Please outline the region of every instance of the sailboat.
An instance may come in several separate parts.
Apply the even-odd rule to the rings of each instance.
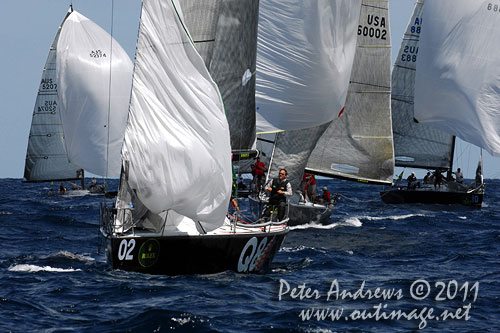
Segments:
[[[393,153],[392,132],[390,124],[390,42],[388,8],[388,1],[374,1],[362,0],[357,27],[357,44],[344,107],[335,110],[335,119],[328,123],[306,129],[281,132],[277,136],[270,169],[274,171],[274,165],[285,165],[292,170],[295,177],[294,188],[298,188],[304,172],[331,178],[338,178],[370,184],[391,184],[393,170]],[[335,198],[331,204],[307,202],[301,202],[296,195],[291,201],[289,216],[290,220],[289,225],[309,223],[326,223],[335,207]]]
[[[421,88],[433,82],[433,86],[436,94],[440,94],[440,84],[434,84],[440,80],[434,77],[433,81],[420,78],[420,88],[416,85],[415,80],[423,73],[428,73],[431,67],[426,63],[421,61],[422,53],[429,44],[421,33],[427,30],[438,29],[431,21],[435,19],[435,11],[425,9],[426,23],[422,25],[424,13],[424,1],[417,1],[411,18],[406,30],[398,56],[394,65],[392,77],[393,82],[392,99],[392,106],[395,158],[395,165],[402,167],[419,168],[441,172],[448,171],[447,181],[441,186],[435,186],[432,182],[428,185],[421,182],[415,187],[402,186],[401,182],[402,174],[394,187],[380,192],[383,202],[394,204],[404,203],[449,204],[460,204],[480,207],[483,200],[484,186],[482,182],[466,185],[452,180],[451,175],[453,164],[456,132],[452,129],[443,127],[444,123],[455,128],[456,115],[450,116],[444,122],[441,117],[441,125],[428,121],[418,115],[418,104],[422,105],[424,101],[431,101],[431,105],[425,104],[428,111],[437,114],[445,114],[449,112],[454,114],[455,110],[448,97],[441,96],[434,99],[430,98],[434,93],[430,95],[418,93]],[[461,93],[449,89],[449,96]],[[473,106],[468,112],[473,115],[476,111]],[[448,78],[451,82],[458,72]],[[464,37],[456,37],[457,40],[465,40]],[[471,125],[466,131],[472,131]],[[439,104],[438,100],[447,101]],[[445,50],[445,46],[438,48]],[[428,19],[426,15],[432,15]],[[472,65],[468,64],[467,69]],[[430,2],[425,5],[429,6]]]
[[[45,64],[34,110],[27,152],[24,176],[24,181],[29,182],[80,180],[84,190],[84,170],[106,177],[120,174],[120,163],[109,164],[106,157],[119,158],[127,114],[127,103],[131,82],[132,64],[127,54],[111,36],[96,24],[70,7],[57,32]],[[110,83],[110,71],[115,79]],[[113,54],[111,54],[110,41],[113,45]],[[110,58],[114,59],[111,66]]]
[[[288,232],[286,221],[262,224],[244,224],[235,219],[230,220],[227,215],[232,183],[230,132],[221,95],[204,62],[194,45],[183,20],[182,6],[175,0],[144,0],[141,14],[128,119],[122,151],[120,185],[118,195],[113,208],[101,205],[101,231],[106,241],[106,253],[114,269],[166,275],[218,273],[227,270],[245,273],[266,271]]]
[[[28,143],[23,182],[40,182],[61,181],[80,180],[83,190],[85,186],[83,170],[79,167],[69,162],[65,147],[64,138],[59,109],[58,87],[56,77],[56,59],[57,45],[61,29],[64,23],[73,10],[70,9],[65,16],[61,24],[51,45],[49,53],[42,72],[42,76],[34,108]]]

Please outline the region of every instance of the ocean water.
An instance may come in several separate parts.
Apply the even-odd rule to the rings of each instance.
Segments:
[[[334,180],[319,180],[319,188],[327,184],[331,192],[343,195],[327,226],[307,224],[290,231],[268,274],[244,275],[231,272],[209,275],[166,277],[111,270],[102,251],[98,252],[100,240],[98,229],[99,204],[104,198],[95,196],[63,197],[46,195],[50,184],[24,184],[18,179],[0,179],[0,332],[159,332],[172,331],[221,332],[403,332],[413,331],[438,332],[500,332],[500,180],[488,180],[482,210],[458,206],[388,205],[381,202],[378,192],[382,187]],[[111,180],[111,186],[116,186],[117,180]]]

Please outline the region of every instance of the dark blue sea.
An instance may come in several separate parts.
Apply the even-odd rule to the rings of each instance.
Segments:
[[[488,180],[482,209],[471,209],[460,206],[390,205],[380,202],[379,191],[383,187],[332,180],[319,180],[319,186],[328,185],[330,192],[343,195],[327,226],[307,225],[290,231],[268,274],[260,275],[244,275],[228,272],[212,275],[166,277],[111,270],[102,251],[98,252],[100,239],[98,229],[99,205],[103,198],[96,196],[47,196],[49,184],[23,184],[20,179],[0,179],[0,332],[161,332],[172,331],[221,332],[404,332],[500,332],[500,180]],[[110,180],[111,187],[117,185],[117,180]]]

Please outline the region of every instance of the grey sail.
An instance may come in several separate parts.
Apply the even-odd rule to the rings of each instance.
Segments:
[[[450,168],[453,149],[453,137],[446,133],[432,128],[424,124],[418,123],[414,120],[414,93],[416,69],[420,34],[422,27],[422,17],[424,1],[417,1],[414,11],[406,30],[392,73],[392,115],[395,156],[395,166],[407,167],[426,168],[432,169],[439,168]]]
[[[63,23],[70,14],[71,9],[66,15],[58,30],[50,49],[45,65],[43,69],[42,76],[34,108],[28,143],[25,165],[24,176],[24,181],[31,182],[37,182],[57,180],[70,180],[79,178],[80,168],[70,163],[66,152],[63,132],[60,113],[59,110],[58,89],[56,77],[56,48]]]
[[[218,85],[223,98],[231,136],[231,145],[233,152],[239,150],[249,150],[255,142],[255,77],[257,42],[258,0],[180,0],[185,23],[193,40],[211,75]]]
[[[378,184],[388,184],[392,182],[394,166],[390,100],[391,79],[390,75],[391,55],[391,48],[388,1],[374,1],[364,0],[362,3],[358,29],[357,44],[346,103],[344,109],[328,128],[319,140],[307,163],[307,171],[318,175],[366,182]]]
[[[318,139],[320,138],[330,123],[305,129],[293,130],[277,133],[276,136],[274,150],[270,163],[268,177],[277,179],[279,170],[283,168],[287,170],[288,178],[293,189],[299,189],[305,167]]]

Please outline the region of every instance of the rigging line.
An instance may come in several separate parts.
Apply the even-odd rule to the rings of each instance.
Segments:
[[[110,40],[110,49],[109,70],[108,93],[108,104],[107,127],[107,134],[106,157],[106,161],[105,180],[105,184],[108,177],[109,159],[109,148],[110,126],[110,119],[111,97],[111,91],[112,69],[113,47],[113,37],[114,15],[114,0],[111,0],[111,17]]]

